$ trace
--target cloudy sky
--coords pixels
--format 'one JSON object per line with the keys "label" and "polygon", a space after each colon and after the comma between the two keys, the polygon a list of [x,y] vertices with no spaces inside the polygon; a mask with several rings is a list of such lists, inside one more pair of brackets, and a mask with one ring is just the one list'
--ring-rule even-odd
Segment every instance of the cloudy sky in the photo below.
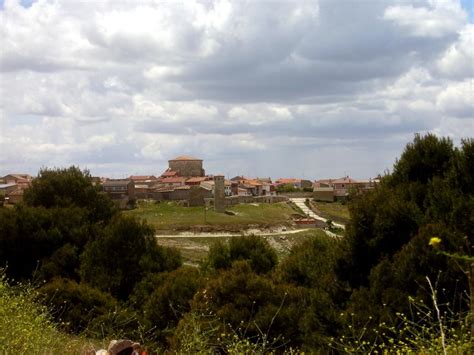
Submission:
{"label": "cloudy sky", "polygon": [[348,0],[277,1],[235,0],[198,1],[116,0],[107,1],[79,0],[36,1],[0,0],[0,174],[25,172],[35,174],[42,167],[78,165],[96,175],[122,177],[132,174],[159,174],[166,168],[168,159],[185,154],[203,158],[206,172],[232,175],[320,178],[350,175],[356,178],[371,177],[391,167],[415,132],[429,132],[451,137],[457,144],[462,137],[474,137],[474,21],[473,0],[418,1]]}

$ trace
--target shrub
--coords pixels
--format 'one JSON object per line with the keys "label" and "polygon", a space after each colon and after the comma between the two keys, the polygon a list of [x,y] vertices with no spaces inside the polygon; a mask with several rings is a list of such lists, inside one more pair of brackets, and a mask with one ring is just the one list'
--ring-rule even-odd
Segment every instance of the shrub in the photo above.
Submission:
{"label": "shrub", "polygon": [[206,266],[208,266],[215,270],[222,269],[226,269],[230,268],[233,262],[239,260],[247,260],[252,269],[257,273],[267,273],[273,269],[277,262],[277,256],[275,252],[271,247],[266,240],[261,237],[253,235],[250,236],[232,237],[227,244],[220,242],[213,244],[210,249]]}
{"label": "shrub", "polygon": [[86,348],[90,348],[90,344],[85,340],[81,338],[74,338],[58,331],[56,324],[51,319],[47,307],[40,305],[37,301],[38,294],[33,287],[23,284],[19,284],[14,287],[9,286],[3,276],[0,276],[0,346],[1,352],[13,354],[66,353],[82,353]]}

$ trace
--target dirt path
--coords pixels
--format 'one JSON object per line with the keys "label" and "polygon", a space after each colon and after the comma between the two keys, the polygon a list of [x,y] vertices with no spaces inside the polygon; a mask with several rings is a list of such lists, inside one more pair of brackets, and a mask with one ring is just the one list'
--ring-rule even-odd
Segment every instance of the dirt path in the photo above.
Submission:
{"label": "dirt path", "polygon": [[303,229],[287,230],[282,228],[274,231],[270,231],[255,229],[251,229],[242,231],[242,233],[201,233],[185,232],[177,234],[161,235],[155,235],[156,238],[201,238],[204,237],[209,238],[235,237],[245,235],[271,236],[275,236],[293,234],[303,232],[311,229],[308,228]]}
{"label": "dirt path", "polygon": [[[290,198],[289,200],[292,202],[302,210],[308,216],[321,221],[327,222],[327,219],[320,216],[315,213],[305,204],[305,198]],[[332,222],[334,226],[345,230],[345,226],[339,223]]]}

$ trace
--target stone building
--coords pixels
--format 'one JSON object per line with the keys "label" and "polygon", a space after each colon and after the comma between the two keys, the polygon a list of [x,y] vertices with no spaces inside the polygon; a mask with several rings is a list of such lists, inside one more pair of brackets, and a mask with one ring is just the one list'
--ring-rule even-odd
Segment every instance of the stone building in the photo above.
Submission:
{"label": "stone building", "polygon": [[180,156],[173,159],[169,160],[169,170],[176,172],[178,176],[187,177],[201,177],[205,176],[205,172],[203,168],[203,160],[188,156]]}
{"label": "stone building", "polygon": [[128,179],[126,180],[109,180],[105,181],[102,185],[102,190],[109,195],[114,202],[121,208],[125,208],[128,204],[133,202],[135,199],[135,187],[133,181]]}

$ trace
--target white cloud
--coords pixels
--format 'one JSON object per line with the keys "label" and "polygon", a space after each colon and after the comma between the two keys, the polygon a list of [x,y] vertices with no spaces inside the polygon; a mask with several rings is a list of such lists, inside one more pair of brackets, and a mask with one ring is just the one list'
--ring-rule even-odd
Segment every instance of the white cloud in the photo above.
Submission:
{"label": "white cloud", "polygon": [[440,110],[441,110],[449,116],[474,119],[474,80],[467,80],[465,81],[451,84],[444,89],[437,97],[436,103]]}
{"label": "white cloud", "polygon": [[[351,174],[368,177],[387,168],[413,133],[431,131],[456,137],[474,134],[472,126],[473,25],[466,23],[467,16],[456,1],[417,1],[415,5],[398,1],[350,2],[340,0],[255,2],[222,0],[210,1],[157,2],[152,0],[87,2],[38,0],[28,8],[21,7],[18,1],[8,0],[0,12],[0,35],[3,41],[0,56],[0,171],[7,172],[25,170],[34,174],[40,166],[82,164],[97,169],[96,174],[160,173],[169,157],[183,154],[198,155],[210,161],[208,171],[269,174],[280,176],[305,173],[321,177],[322,164],[331,165],[335,160]],[[337,174],[345,169],[334,167]],[[320,166],[308,164],[309,159]],[[331,153],[337,160],[327,158]]]}
{"label": "white cloud", "polygon": [[459,40],[450,46],[436,63],[438,70],[445,76],[456,79],[471,78],[474,76],[474,24],[469,24],[460,31],[460,36]]}
{"label": "white cloud", "polygon": [[427,6],[401,5],[388,6],[384,13],[384,18],[388,20],[392,21],[412,35],[423,37],[432,37],[437,38],[456,33],[465,23],[467,15],[463,10],[459,2],[452,0],[429,0]]}

